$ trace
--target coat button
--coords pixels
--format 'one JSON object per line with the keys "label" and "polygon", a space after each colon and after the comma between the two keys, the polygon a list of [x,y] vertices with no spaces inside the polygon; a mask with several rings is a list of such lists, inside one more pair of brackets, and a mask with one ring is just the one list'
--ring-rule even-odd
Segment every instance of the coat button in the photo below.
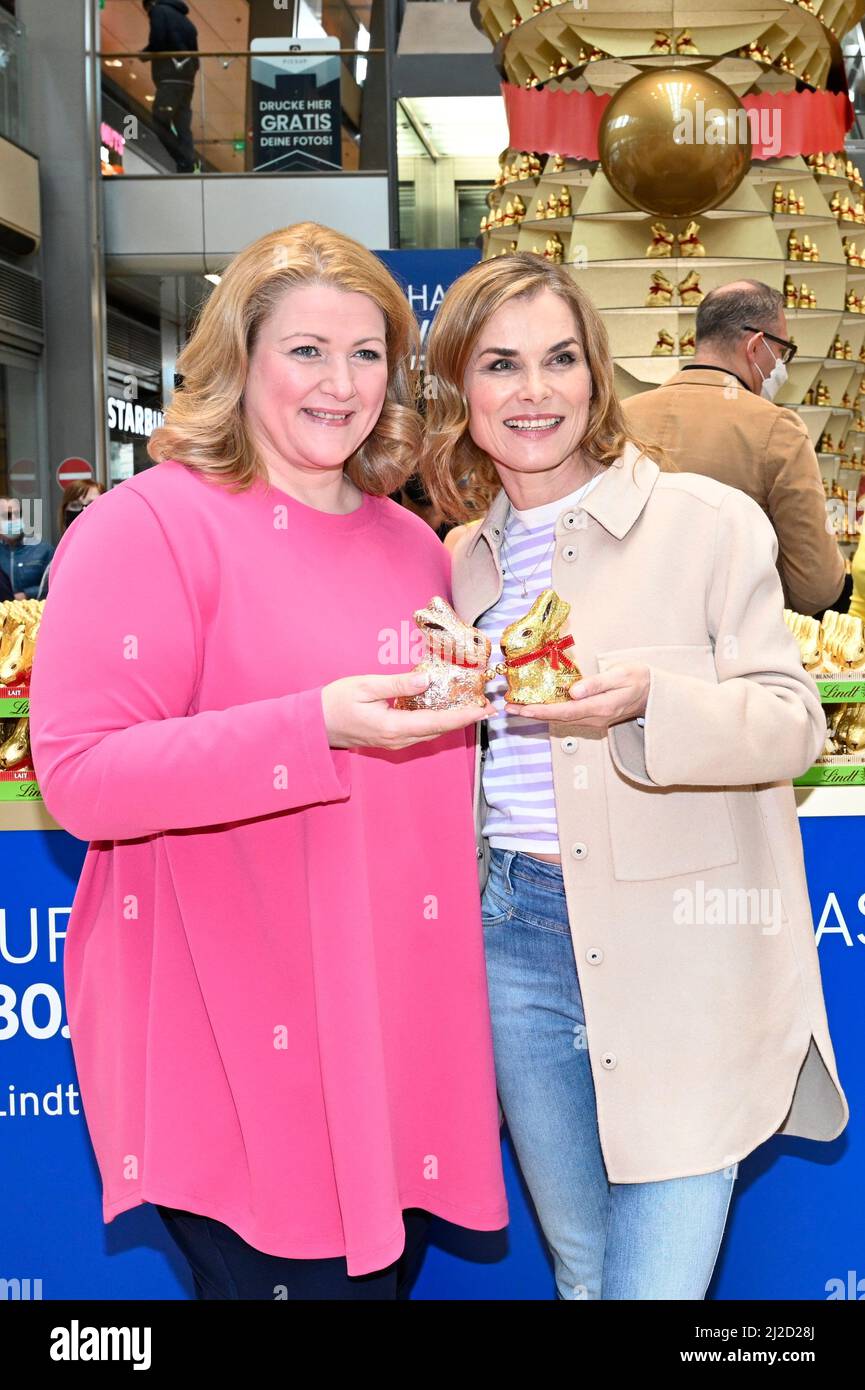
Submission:
{"label": "coat button", "polygon": [[615,1054],[611,1052],[607,1052],[601,1056],[601,1065],[606,1069],[610,1070],[614,1069],[617,1064],[617,1058]]}
{"label": "coat button", "polygon": [[574,545],[570,544],[562,548],[561,553],[562,559],[568,562],[573,562],[577,557],[577,549]]}
{"label": "coat button", "polygon": [[591,964],[596,965],[602,963],[605,954],[601,948],[589,948],[586,952],[586,960]]}
{"label": "coat button", "polygon": [[563,526],[569,529],[574,529],[577,525],[577,514],[572,512],[565,515],[562,519]]}
{"label": "coat button", "polygon": [[572,854],[575,859],[582,860],[586,858],[588,854],[588,848],[584,842],[577,842],[572,845]]}
{"label": "coat button", "polygon": [[568,736],[562,739],[561,744],[562,751],[569,754],[575,751],[578,745],[578,739],[572,736]]}

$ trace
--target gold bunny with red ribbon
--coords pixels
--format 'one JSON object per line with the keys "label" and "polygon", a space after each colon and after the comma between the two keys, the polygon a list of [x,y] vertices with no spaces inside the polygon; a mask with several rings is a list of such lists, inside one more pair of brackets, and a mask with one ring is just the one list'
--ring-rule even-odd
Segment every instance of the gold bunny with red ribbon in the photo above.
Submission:
{"label": "gold bunny with red ribbon", "polygon": [[556,594],[553,589],[546,589],[538,597],[527,614],[509,625],[502,634],[500,644],[506,662],[495,667],[496,673],[507,676],[506,700],[513,704],[537,704],[560,703],[568,700],[570,687],[583,676],[564,650],[573,645],[573,637],[558,635],[570,611],[570,605]]}

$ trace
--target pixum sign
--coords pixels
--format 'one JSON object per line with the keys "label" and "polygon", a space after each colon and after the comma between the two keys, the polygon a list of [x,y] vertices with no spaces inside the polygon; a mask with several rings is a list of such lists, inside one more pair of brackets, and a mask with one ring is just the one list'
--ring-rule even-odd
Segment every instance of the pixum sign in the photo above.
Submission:
{"label": "pixum sign", "polygon": [[289,41],[283,38],[261,38],[252,40],[251,49],[256,55],[251,60],[251,98],[253,166],[256,170],[270,171],[339,169],[341,165],[340,61],[338,56],[310,56],[306,50],[339,49],[339,38],[327,36],[313,39]]}

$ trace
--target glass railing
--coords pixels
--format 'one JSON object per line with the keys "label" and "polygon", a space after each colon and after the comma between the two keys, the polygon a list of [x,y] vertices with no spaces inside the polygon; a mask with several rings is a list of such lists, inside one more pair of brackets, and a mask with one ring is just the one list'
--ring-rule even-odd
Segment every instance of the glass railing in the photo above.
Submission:
{"label": "glass railing", "polygon": [[11,16],[0,10],[0,135],[21,144],[26,144],[26,126],[23,99],[24,32],[22,26]]}
{"label": "glass railing", "polygon": [[361,132],[365,91],[384,92],[385,49],[340,48],[338,39],[278,40],[279,47],[263,46],[240,52],[108,53],[100,54],[103,104],[99,154],[104,174],[227,173],[356,170],[362,167]]}

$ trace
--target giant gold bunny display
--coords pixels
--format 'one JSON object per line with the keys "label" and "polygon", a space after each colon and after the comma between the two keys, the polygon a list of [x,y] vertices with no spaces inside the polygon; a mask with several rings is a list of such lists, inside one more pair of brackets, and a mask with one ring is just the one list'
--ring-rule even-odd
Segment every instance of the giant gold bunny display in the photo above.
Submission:
{"label": "giant gold bunny display", "polygon": [[429,673],[430,681],[427,689],[415,695],[396,697],[393,707],[403,709],[445,709],[468,705],[485,706],[484,686],[493,674],[487,667],[491,652],[491,641],[482,631],[462,622],[448,603],[439,596],[433,596],[426,608],[414,612],[414,620],[424,639],[424,655],[414,670]]}
{"label": "giant gold bunny display", "polygon": [[538,597],[526,615],[509,625],[502,634],[500,644],[506,661],[494,669],[507,677],[506,699],[513,704],[535,704],[558,703],[568,700],[570,687],[583,677],[564,649],[574,644],[570,635],[560,637],[559,633],[570,611],[570,605],[558,596],[553,589],[546,589]]}

